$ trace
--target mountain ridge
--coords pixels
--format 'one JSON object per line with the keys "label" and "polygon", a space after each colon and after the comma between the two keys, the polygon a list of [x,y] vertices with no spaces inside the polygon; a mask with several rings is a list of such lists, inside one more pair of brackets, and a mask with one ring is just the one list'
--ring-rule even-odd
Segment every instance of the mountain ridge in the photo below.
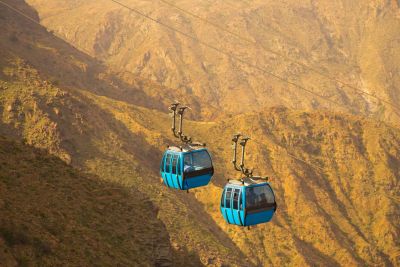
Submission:
{"label": "mountain ridge", "polygon": [[[205,141],[212,155],[216,172],[211,184],[205,188],[194,189],[188,194],[168,189],[159,182],[159,161],[166,145],[174,143],[170,130],[170,118],[166,113],[166,102],[174,99],[165,92],[159,97],[147,97],[148,104],[123,95],[132,93],[106,65],[98,65],[92,57],[76,50],[73,46],[55,37],[44,28],[28,25],[24,19],[4,9],[0,9],[0,18],[8,18],[0,27],[6,34],[0,38],[0,119],[0,134],[42,149],[61,159],[83,175],[91,175],[104,182],[115,184],[125,190],[132,188],[150,202],[149,211],[164,228],[163,234],[168,234],[170,253],[165,264],[180,266],[265,266],[300,265],[305,266],[322,265],[326,266],[349,265],[399,265],[398,221],[399,217],[400,137],[399,130],[372,118],[335,111],[321,110],[294,110],[283,106],[265,107],[243,114],[223,114],[216,120],[199,121],[185,120],[185,131],[197,140]],[[232,170],[230,145],[231,135],[238,131],[252,136],[248,149],[248,165],[256,167],[255,173],[271,176],[270,181],[277,195],[278,211],[271,223],[254,227],[250,231],[226,224],[219,213],[220,193],[227,178],[240,178]],[[156,95],[160,91],[150,93],[153,85],[137,80],[139,95]],[[86,67],[76,68],[80,66],[91,65],[101,71],[85,71]],[[125,225],[109,229],[111,233],[119,232]],[[56,71],[67,73],[51,80]],[[81,53],[71,61],[66,55]],[[195,109],[193,119],[203,118]],[[77,75],[77,84],[73,84],[71,74]],[[18,0],[22,10],[30,7]],[[103,83],[106,93],[98,89],[98,85]],[[100,81],[97,76],[106,73]],[[12,36],[17,28],[16,40]],[[141,246],[131,245],[136,250]]]}
{"label": "mountain ridge", "polygon": [[[335,104],[278,80],[231,57],[227,57],[196,42],[144,18],[110,1],[97,5],[92,2],[74,2],[73,7],[62,1],[55,1],[49,6],[42,0],[31,0],[27,2],[37,9],[44,25],[57,31],[68,42],[78,44],[102,59],[115,69],[140,74],[168,87],[198,99],[202,109],[198,110],[207,119],[219,117],[214,111],[236,114],[278,104],[297,109],[328,109],[338,110],[341,106],[350,112],[374,117],[398,124],[399,114],[393,106],[400,106],[398,97],[399,71],[397,65],[399,54],[395,48],[400,21],[400,10],[396,2],[374,1],[361,1],[351,2],[344,0],[334,3],[323,1],[274,3],[256,0],[244,3],[219,2],[214,3],[183,0],[176,2],[163,1],[154,3],[135,0],[119,1],[124,5],[146,13],[151,17],[227,52],[257,67],[282,77],[339,104]],[[392,106],[344,85],[336,80],[342,81],[367,93],[390,102]],[[94,17],[84,22],[80,22],[80,14],[97,13]],[[216,24],[230,32],[235,32],[235,37],[210,25]],[[258,45],[246,43],[241,39],[249,39]],[[332,80],[316,73],[326,73]],[[52,10],[57,6],[57,14]],[[300,65],[286,59],[297,61]],[[69,23],[63,23],[67,17]],[[303,65],[309,65],[313,71]],[[212,22],[207,25],[204,20]]]}

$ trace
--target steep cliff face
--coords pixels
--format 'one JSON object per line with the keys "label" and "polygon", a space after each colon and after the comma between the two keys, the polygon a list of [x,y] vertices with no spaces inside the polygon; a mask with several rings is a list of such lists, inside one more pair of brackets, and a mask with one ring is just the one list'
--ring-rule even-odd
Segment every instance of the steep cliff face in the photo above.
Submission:
{"label": "steep cliff face", "polygon": [[[56,1],[28,0],[37,10],[43,25],[59,33],[69,42],[88,50],[121,72],[129,71],[199,99],[202,114],[209,118],[228,113],[236,113],[256,110],[263,107],[279,104],[302,109],[328,108],[369,115],[395,123],[399,123],[399,112],[390,105],[318,74],[323,73],[378,97],[396,106],[400,106],[399,97],[399,84],[400,74],[397,63],[400,58],[398,38],[400,26],[400,13],[397,1],[289,1],[281,2],[271,1],[217,2],[182,0],[177,2],[163,1],[120,1],[125,5],[137,9],[162,22],[244,60],[266,71],[271,72],[307,88],[337,103],[333,104],[324,99],[281,81],[266,73],[206,47],[191,39],[157,24],[110,1],[104,1],[100,4],[96,1]],[[175,5],[236,34],[234,36],[174,7]],[[295,63],[291,60],[310,66],[313,70]],[[224,112],[212,112],[217,109]]]}

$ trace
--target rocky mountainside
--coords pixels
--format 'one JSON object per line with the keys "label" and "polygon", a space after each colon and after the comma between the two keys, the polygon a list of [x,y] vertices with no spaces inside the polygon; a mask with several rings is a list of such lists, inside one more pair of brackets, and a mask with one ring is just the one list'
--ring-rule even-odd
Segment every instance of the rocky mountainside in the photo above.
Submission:
{"label": "rocky mountainside", "polygon": [[[237,227],[227,226],[223,222],[217,205],[221,191],[219,187],[212,187],[215,197],[211,199],[207,189],[198,193],[198,199],[204,203],[213,217],[246,254],[253,254],[257,264],[264,266],[272,265],[277,266],[293,264],[298,266],[309,265],[331,266],[340,265],[362,266],[399,264],[399,221],[400,131],[384,124],[362,118],[335,113],[318,112],[314,113],[290,111],[284,108],[276,108],[264,112],[239,116],[208,127],[202,132],[210,141],[209,145],[214,154],[220,171],[213,183],[218,186],[224,184],[227,178],[238,178],[229,161],[232,153],[228,143],[233,132],[238,131],[250,134],[254,141],[250,141],[247,149],[249,166],[255,167],[256,174],[268,175],[276,194],[279,206],[278,215],[271,224],[260,226],[250,231],[240,231]],[[255,251],[254,247],[261,248]]]}
{"label": "rocky mountainside", "polygon": [[[6,250],[0,254],[10,266],[23,262],[50,266],[64,261],[63,250],[80,260],[77,265],[92,264],[95,250],[109,251],[96,261],[106,263],[122,253],[121,264],[134,265],[137,259],[145,265],[159,264],[177,266],[277,266],[400,265],[399,227],[400,131],[387,123],[359,115],[350,115],[345,112],[321,110],[294,110],[281,106],[259,106],[256,111],[235,115],[223,109],[223,116],[213,121],[188,121],[186,128],[190,135],[207,143],[213,157],[216,173],[212,183],[207,187],[194,190],[189,194],[168,189],[159,182],[159,160],[167,144],[172,144],[169,118],[165,111],[166,104],[181,93],[175,90],[164,92],[167,88],[136,76],[122,77],[109,68],[106,60],[102,62],[82,52],[39,25],[33,24],[0,4],[0,30],[4,33],[0,38],[0,135],[19,141],[24,141],[24,145],[1,139],[0,145],[1,177],[0,211],[7,215],[0,222],[0,246]],[[230,135],[239,131],[250,135],[248,165],[256,167],[255,173],[270,175],[279,206],[277,215],[271,223],[247,230],[225,224],[219,212],[220,194],[226,179],[238,177],[231,169]],[[193,104],[195,110],[203,111],[203,116],[210,117],[219,105],[205,109],[203,99],[185,95],[185,101]],[[63,5],[76,4],[75,8],[83,8],[80,1],[51,1],[46,8],[63,14]],[[23,1],[5,1],[38,20],[35,10]],[[62,218],[67,218],[73,227],[52,232],[51,226]],[[105,4],[93,9],[93,2],[87,1],[87,10],[98,14]],[[156,235],[159,239],[154,258],[149,253]],[[80,240],[86,240],[86,252],[76,249]],[[77,209],[66,211],[65,201]],[[83,219],[80,211],[91,210]],[[51,156],[36,150],[31,146],[47,151]],[[27,211],[41,210],[41,216]],[[25,195],[32,201],[28,203],[22,201]],[[26,223],[27,217],[36,223],[31,225]],[[21,228],[10,227],[20,221]],[[69,238],[65,244],[61,242],[66,234]],[[53,200],[51,205],[41,195]],[[106,246],[117,241],[120,246]],[[212,96],[209,92],[204,92],[204,98]],[[22,161],[24,168],[14,167]],[[78,199],[70,200],[76,192]],[[142,258],[131,259],[140,253]]]}
{"label": "rocky mountainside", "polygon": [[[76,266],[97,265],[100,261],[102,266],[128,265],[157,266],[172,262],[172,250],[165,226],[157,217],[157,211],[150,200],[134,188],[127,188],[117,184],[103,181],[96,177],[83,174],[67,165],[58,158],[47,154],[44,150],[37,149],[0,137],[0,261],[2,266],[58,266],[68,264]],[[145,219],[148,225],[142,225]]]}
{"label": "rocky mountainside", "polygon": [[[140,103],[132,106],[114,99],[119,97],[113,94],[124,88],[118,78],[107,73],[107,69],[89,56],[81,53],[63,41],[55,37],[40,26],[31,24],[8,9],[1,8],[0,15],[6,23],[0,25],[2,31],[6,33],[1,40],[0,112],[1,112],[0,134],[8,137],[45,150],[81,171],[117,185],[137,190],[151,201],[154,212],[167,229],[159,236],[169,235],[170,256],[160,250],[166,259],[165,265],[182,266],[197,266],[202,263],[215,265],[228,264],[235,266],[246,266],[246,257],[216,224],[204,210],[201,204],[185,193],[171,192],[159,183],[158,170],[161,149],[167,141],[158,131],[146,123],[144,114],[152,119],[157,114],[155,110],[141,107]],[[94,69],[103,69],[105,74],[82,71],[78,71],[73,67],[86,64]],[[62,80],[64,73],[77,76],[76,81],[81,82],[74,85],[70,79]],[[16,7],[26,12],[33,11],[21,0]],[[143,227],[153,227],[145,217],[140,217]],[[100,84],[107,90],[98,93],[95,86]],[[57,73],[57,68],[61,71],[57,79],[52,79],[51,73]],[[146,247],[132,242],[131,246],[142,250]],[[116,224],[113,230],[118,232],[120,225]],[[16,29],[18,38],[13,38]],[[93,245],[90,250],[97,250]],[[101,83],[96,79],[102,77]],[[109,88],[110,84],[116,89]],[[75,70],[68,73],[68,69]],[[151,233],[158,233],[158,229]],[[190,212],[194,209],[196,213]]]}
{"label": "rocky mountainside", "polygon": [[[227,56],[194,40],[155,23],[109,0],[99,1],[55,1],[30,0],[26,1],[37,10],[42,24],[57,33],[70,43],[88,51],[122,73],[130,72],[171,88],[186,95],[194,96],[202,104],[197,110],[207,118],[222,116],[227,113],[247,112],[278,104],[297,109],[332,109],[370,116],[399,124],[399,110],[392,106],[400,107],[400,73],[399,66],[400,4],[396,0],[363,1],[287,1],[283,2],[255,0],[249,1],[204,1],[182,0],[178,1],[164,0],[155,1],[121,0],[121,3],[232,55]],[[323,98],[281,81],[266,72],[272,73],[315,92]],[[378,96],[383,102],[354,89]],[[339,80],[355,88],[344,86]],[[252,67],[242,61],[256,66]],[[327,79],[327,75],[335,80]]]}

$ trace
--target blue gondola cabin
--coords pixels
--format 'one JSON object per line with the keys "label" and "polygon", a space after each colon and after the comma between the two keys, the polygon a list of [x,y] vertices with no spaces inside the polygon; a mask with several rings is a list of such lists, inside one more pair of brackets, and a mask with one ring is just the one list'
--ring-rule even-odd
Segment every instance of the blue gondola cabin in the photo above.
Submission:
{"label": "blue gondola cabin", "polygon": [[276,205],[274,193],[268,182],[252,180],[251,178],[245,178],[243,183],[240,181],[234,180],[230,180],[223,190],[220,207],[221,212],[224,218],[229,224],[233,224],[241,226],[249,226],[269,222],[272,218],[276,210],[277,205]]}
{"label": "blue gondola cabin", "polygon": [[185,148],[171,147],[170,146],[164,154],[162,159],[160,168],[161,176],[165,185],[172,188],[183,190],[187,190],[198,187],[205,186],[209,183],[214,173],[211,157],[206,148],[194,149],[189,146]]}

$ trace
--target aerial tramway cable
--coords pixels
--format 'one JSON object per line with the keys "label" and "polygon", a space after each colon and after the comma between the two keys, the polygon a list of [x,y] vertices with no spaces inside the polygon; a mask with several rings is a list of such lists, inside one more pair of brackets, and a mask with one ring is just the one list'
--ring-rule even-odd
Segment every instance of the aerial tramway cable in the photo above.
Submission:
{"label": "aerial tramway cable", "polygon": [[187,14],[219,30],[227,33],[242,41],[244,41],[253,45],[256,47],[280,57],[286,60],[296,64],[305,68],[317,74],[330,80],[338,83],[345,87],[352,89],[360,94],[366,95],[372,97],[389,105],[398,110],[400,110],[400,108],[392,103],[386,100],[376,96],[357,87],[332,76],[315,68],[310,66],[295,59],[289,57],[281,53],[269,48],[264,47],[258,42],[245,37],[240,34],[230,30],[218,24],[196,14],[190,11],[184,9],[166,0],[157,0],[182,12]]}

